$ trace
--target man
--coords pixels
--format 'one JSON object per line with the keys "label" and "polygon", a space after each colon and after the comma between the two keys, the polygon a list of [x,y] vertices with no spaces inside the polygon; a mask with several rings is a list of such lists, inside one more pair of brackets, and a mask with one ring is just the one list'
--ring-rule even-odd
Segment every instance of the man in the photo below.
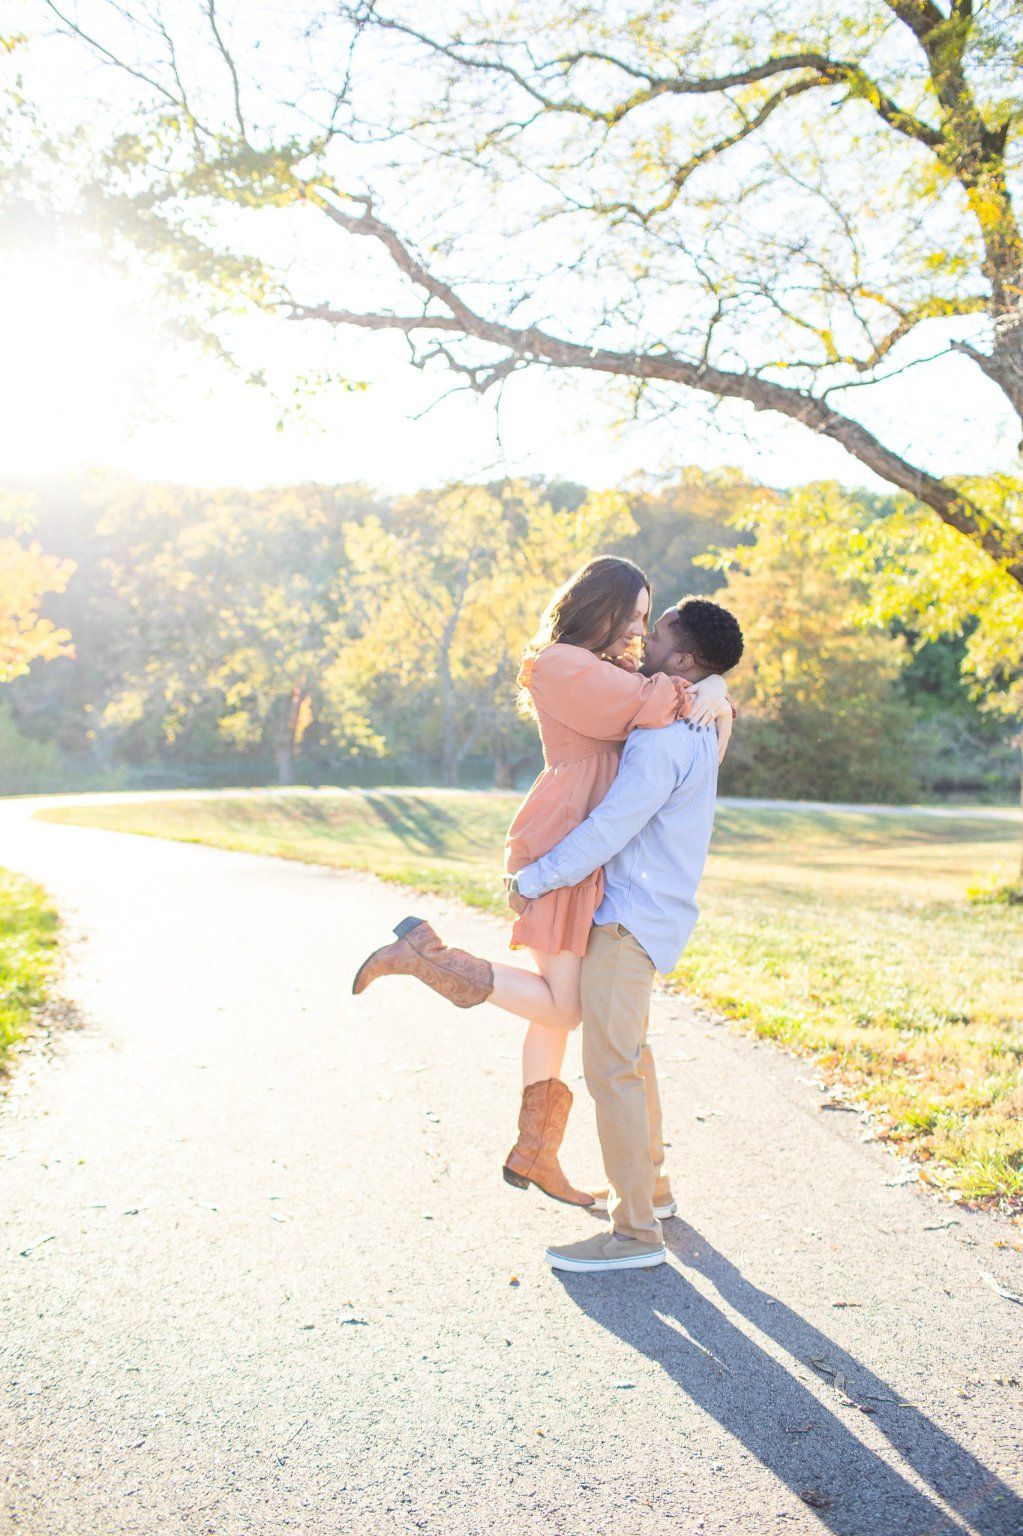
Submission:
{"label": "man", "polygon": [[[605,897],[596,912],[582,971],[584,1079],[596,1105],[597,1126],[610,1190],[611,1231],[547,1249],[547,1260],[555,1269],[584,1272],[653,1267],[666,1259],[658,1210],[670,1216],[675,1209],[662,1168],[661,1114],[654,1064],[646,1036],[654,975],[674,969],[698,917],[695,894],[703,871],[712,830],[718,771],[717,739],[713,726],[693,729],[683,720],[661,729],[632,731],[625,744],[619,772],[608,794],[584,822],[543,857],[507,879],[512,906],[578,882],[602,865]],[[738,623],[728,611],[705,599],[689,598],[662,613],[647,640],[642,670],[698,681],[712,672],[725,673],[739,661],[744,646]]]}

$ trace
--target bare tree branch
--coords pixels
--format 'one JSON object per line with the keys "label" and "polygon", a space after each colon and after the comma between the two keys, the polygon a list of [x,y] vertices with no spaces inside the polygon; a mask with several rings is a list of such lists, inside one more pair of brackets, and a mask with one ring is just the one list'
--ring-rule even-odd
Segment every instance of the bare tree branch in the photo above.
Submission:
{"label": "bare tree branch", "polygon": [[1003,539],[980,508],[953,487],[908,462],[857,421],[834,410],[823,400],[805,391],[771,381],[748,372],[738,373],[691,361],[670,352],[624,352],[573,342],[534,326],[520,328],[480,315],[446,283],[434,275],[415,257],[393,228],[375,216],[370,198],[359,197],[363,212],[350,215],[321,198],[321,205],[334,222],[351,234],[372,239],[384,247],[395,266],[432,299],[447,306],[447,315],[408,317],[334,310],[325,305],[293,309],[294,316],[371,329],[438,329],[496,344],[513,358],[559,368],[575,368],[628,378],[680,384],[721,398],[747,401],[756,411],[773,411],[835,441],[862,464],[931,507],[948,525],[977,543],[995,560],[1004,564],[1014,579],[1023,583],[1023,554],[1008,552]]}
{"label": "bare tree branch", "polygon": [[247,131],[242,110],[239,77],[232,57],[223,40],[216,17],[215,0],[206,0],[206,9],[211,31],[217,47],[228,69],[232,84],[234,110],[240,136],[244,142],[247,138]]}
{"label": "bare tree branch", "polygon": [[813,77],[804,88],[844,83],[852,87],[852,93],[871,104],[888,125],[935,150],[942,145],[942,133],[897,104],[858,64],[832,58],[814,49],[776,56],[748,68],[708,77],[655,75],[611,54],[596,50],[581,50],[553,57],[546,68],[560,67],[566,78],[576,64],[587,61],[605,63],[642,82],[642,87],[610,108],[593,108],[577,98],[552,96],[505,59],[489,57],[441,40],[403,22],[381,14],[376,7],[354,6],[347,11],[378,28],[403,34],[462,67],[499,74],[513,81],[545,110],[568,113],[613,126],[636,109],[666,95],[684,96],[717,94],[797,70],[810,71]]}
{"label": "bare tree branch", "polygon": [[686,183],[696,170],[744,140],[759,129],[783,102],[818,86],[817,80],[802,80],[785,87],[772,95],[753,117],[746,118],[737,130],[700,150],[674,171],[670,179],[668,192],[656,203],[645,210],[640,210],[634,202],[597,203],[592,206],[595,213],[629,212],[645,225],[654,217],[668,210],[676,200]]}
{"label": "bare tree branch", "polygon": [[130,64],[114,53],[93,36],[85,31],[80,25],[62,12],[53,0],[43,0],[44,5],[58,20],[68,33],[81,41],[100,58],[148,86],[167,102],[176,107],[182,107],[188,112],[187,102],[181,100],[159,80],[136,66]]}

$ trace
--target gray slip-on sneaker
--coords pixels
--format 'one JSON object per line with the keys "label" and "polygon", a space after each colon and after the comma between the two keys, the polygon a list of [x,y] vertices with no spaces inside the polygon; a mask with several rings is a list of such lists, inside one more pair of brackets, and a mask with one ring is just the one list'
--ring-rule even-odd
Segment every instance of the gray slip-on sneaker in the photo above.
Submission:
{"label": "gray slip-on sneaker", "polygon": [[667,1261],[664,1244],[651,1244],[605,1232],[584,1240],[548,1248],[545,1257],[548,1264],[555,1269],[573,1272],[599,1272],[622,1269],[634,1269],[654,1267]]}

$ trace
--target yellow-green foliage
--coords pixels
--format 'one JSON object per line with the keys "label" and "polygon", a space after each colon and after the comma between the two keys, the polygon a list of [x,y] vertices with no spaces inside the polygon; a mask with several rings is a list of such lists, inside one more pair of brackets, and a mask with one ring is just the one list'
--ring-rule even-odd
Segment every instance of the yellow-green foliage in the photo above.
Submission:
{"label": "yellow-green foliage", "polygon": [[[722,805],[700,898],[702,917],[673,981],[764,1036],[819,1055],[828,1073],[854,1086],[877,1113],[883,1129],[933,1168],[932,1176],[974,1196],[1023,1193],[1023,1026],[1019,980],[1023,970],[1023,910],[1009,905],[971,906],[965,888],[981,873],[1013,857],[1019,830],[1008,814],[963,811],[959,816],[765,809]],[[47,817],[365,870],[416,889],[451,894],[495,912],[504,910],[500,883],[502,839],[517,800],[508,794],[409,791],[252,793],[76,807],[48,812]]]}
{"label": "yellow-green foliage", "polygon": [[47,985],[55,965],[58,919],[40,886],[0,869],[0,1073],[13,1047],[24,1035],[33,1011],[44,1001]]}
{"label": "yellow-green foliage", "polygon": [[595,551],[637,532],[626,498],[620,492],[590,492],[578,508],[555,508],[525,482],[508,482],[498,494],[480,485],[457,485],[400,499],[389,517],[371,516],[345,526],[346,564],[338,622],[328,634],[332,658],[322,680],[328,714],[353,746],[383,752],[428,742],[441,758],[444,782],[453,782],[459,761],[475,746],[515,729],[515,658],[530,637],[553,590]]}
{"label": "yellow-green foliage", "polygon": [[3,534],[3,524],[11,524],[18,533],[27,525],[26,509],[23,499],[0,493],[0,683],[8,682],[26,673],[33,661],[75,655],[70,632],[40,616],[40,606],[47,594],[63,592],[74,570],[74,562],[56,558],[44,552],[37,540],[26,542],[13,534]]}
{"label": "yellow-green foliage", "polygon": [[[963,671],[984,707],[1015,719],[1023,715],[1023,588],[996,563],[908,498],[900,498],[893,513],[867,526],[848,551],[871,595],[865,617],[883,625],[897,620],[911,627],[925,642],[946,635],[967,635]],[[962,489],[1000,531],[1007,548],[1023,549],[1023,481],[1011,475],[992,475],[962,481]]]}

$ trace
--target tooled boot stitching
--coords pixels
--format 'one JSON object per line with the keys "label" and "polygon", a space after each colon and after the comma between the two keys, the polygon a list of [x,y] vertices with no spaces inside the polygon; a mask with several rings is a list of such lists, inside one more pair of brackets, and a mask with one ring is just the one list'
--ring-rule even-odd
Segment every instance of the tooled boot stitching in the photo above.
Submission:
{"label": "tooled boot stitching", "polygon": [[[481,988],[488,996],[493,989],[493,969],[490,962],[459,949],[445,946],[428,924],[423,923],[428,932],[422,936],[425,943],[421,946],[415,942],[414,933],[405,936],[405,941],[421,959],[424,964],[456,979]],[[482,974],[486,981],[479,979]],[[440,953],[430,953],[431,949]]]}
{"label": "tooled boot stitching", "polygon": [[[530,1177],[535,1170],[545,1147],[547,1126],[550,1120],[553,1108],[553,1088],[548,1088],[545,1098],[544,1112],[543,1119],[539,1127],[533,1153],[525,1176]],[[553,1078],[549,1082],[553,1083]]]}
{"label": "tooled boot stitching", "polygon": [[524,1091],[520,1117],[519,1138],[506,1163],[506,1178],[510,1171],[513,1176],[509,1181],[517,1184],[531,1182],[549,1196],[570,1205],[587,1208],[593,1204],[592,1197],[574,1187],[562,1169],[557,1155],[564,1133],[573,1097],[566,1084],[555,1078],[529,1085]]}
{"label": "tooled boot stitching", "polygon": [[550,1110],[551,1093],[550,1086],[553,1080],[549,1079],[529,1084],[523,1089],[518,1121],[518,1133],[516,1142],[509,1156],[508,1162],[522,1178],[530,1179],[536,1168],[543,1147],[544,1135]]}
{"label": "tooled boot stitching", "polygon": [[557,1155],[564,1132],[564,1124],[561,1128],[561,1134],[556,1137],[557,1145],[552,1148],[547,1147],[548,1131],[552,1124],[556,1127],[558,1118],[555,1097],[556,1091],[553,1086],[553,1079],[552,1086],[548,1091],[543,1122],[540,1131],[539,1144],[534,1162],[534,1168],[542,1153],[547,1151],[547,1161],[556,1165],[558,1161]]}
{"label": "tooled boot stitching", "polygon": [[[463,1008],[476,1005],[490,996],[494,983],[493,969],[490,963],[465,951],[449,949],[425,920],[409,916],[393,929],[398,941],[375,951],[362,965],[353,984],[353,993],[358,994],[378,976],[389,974],[408,974],[429,986],[455,1005]],[[414,937],[419,937],[420,944],[413,943]]]}

